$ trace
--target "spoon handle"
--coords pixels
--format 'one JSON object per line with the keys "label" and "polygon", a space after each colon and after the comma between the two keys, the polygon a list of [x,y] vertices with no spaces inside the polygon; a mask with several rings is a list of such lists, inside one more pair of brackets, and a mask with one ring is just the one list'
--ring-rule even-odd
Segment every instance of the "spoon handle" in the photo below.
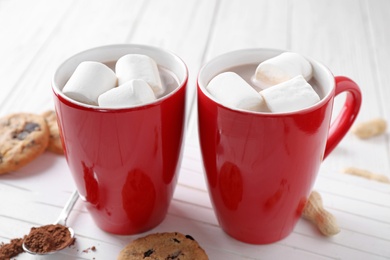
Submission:
{"label": "spoon handle", "polygon": [[71,196],[64,207],[55,223],[55,224],[59,224],[65,226],[66,226],[66,222],[70,212],[77,201],[79,197],[77,190],[75,190],[72,194]]}

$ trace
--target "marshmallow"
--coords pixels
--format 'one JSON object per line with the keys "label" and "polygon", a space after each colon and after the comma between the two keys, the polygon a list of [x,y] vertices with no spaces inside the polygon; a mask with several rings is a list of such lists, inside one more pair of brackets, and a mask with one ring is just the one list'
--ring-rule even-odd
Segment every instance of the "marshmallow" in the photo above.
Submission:
{"label": "marshmallow", "polygon": [[312,76],[312,67],[309,61],[299,54],[290,52],[285,52],[281,54],[270,59],[266,60],[259,64],[256,70],[253,81],[256,83],[263,84],[262,88],[266,88],[273,85],[278,84],[291,79],[296,76],[302,75],[308,82]]}
{"label": "marshmallow", "polygon": [[279,84],[263,90],[260,93],[263,97],[267,106],[271,112],[289,112],[301,109],[303,109],[315,104],[321,100],[318,95],[311,86],[301,75],[299,75],[289,80]]}
{"label": "marshmallow", "polygon": [[214,77],[209,83],[206,88],[210,94],[223,104],[230,107],[243,109],[253,111],[266,111],[268,110],[265,105],[265,103],[261,95],[255,90],[243,79],[237,74],[232,72],[224,72]]}
{"label": "marshmallow", "polygon": [[137,79],[135,80],[131,80],[100,95],[98,99],[98,103],[100,107],[120,108],[129,107],[150,102],[155,100],[156,98],[152,89],[144,80]]}
{"label": "marshmallow", "polygon": [[153,59],[148,56],[139,54],[129,54],[124,56],[123,56],[117,61],[115,69],[118,80],[118,84],[120,85],[130,80],[135,79],[142,79],[148,83],[151,88],[152,88],[156,95],[161,95],[164,90],[161,81],[157,65]]}
{"label": "marshmallow", "polygon": [[86,61],[79,64],[63,88],[63,93],[70,98],[80,102],[92,105],[97,105],[99,95],[115,87],[117,82],[117,78],[114,72],[110,68],[103,64],[98,62],[90,61]]}

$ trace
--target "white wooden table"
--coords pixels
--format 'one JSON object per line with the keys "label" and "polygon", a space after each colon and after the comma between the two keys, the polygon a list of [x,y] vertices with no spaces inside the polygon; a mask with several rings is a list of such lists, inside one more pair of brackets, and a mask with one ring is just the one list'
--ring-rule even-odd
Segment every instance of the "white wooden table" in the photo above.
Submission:
{"label": "white wooden table", "polygon": [[[300,220],[291,235],[278,243],[260,246],[241,243],[225,235],[218,225],[207,192],[198,146],[196,127],[195,82],[200,66],[217,55],[237,49],[262,47],[284,49],[301,53],[323,62],[337,75],[345,75],[355,80],[361,87],[364,99],[357,122],[382,117],[390,121],[390,8],[390,0],[272,0],[164,0],[77,0],[0,0],[0,117],[15,112],[29,112],[38,113],[54,108],[50,86],[51,77],[58,64],[69,56],[86,49],[102,45],[120,43],[136,43],[152,45],[168,49],[179,55],[187,64],[190,72],[187,116],[188,120],[185,151],[178,184],[167,216],[163,223],[148,233],[174,231],[191,234],[213,259],[390,259],[390,185],[342,174],[342,168],[352,166],[390,176],[390,148],[389,133],[363,142],[349,133],[323,164],[314,188],[321,193],[326,208],[335,215],[341,228],[341,234],[326,239],[307,220]],[[10,239],[23,236],[31,227],[51,223],[56,219],[75,186],[63,157],[46,152],[33,162],[20,170],[0,176],[0,242],[8,243]],[[79,200],[67,223],[76,231],[77,242],[74,246],[46,259],[115,259],[122,247],[137,237],[145,235],[125,236],[112,235],[99,230],[92,221],[83,204]],[[40,259],[23,253],[15,259]],[[340,107],[343,97],[336,99],[335,112]],[[96,252],[87,249],[96,246]]]}

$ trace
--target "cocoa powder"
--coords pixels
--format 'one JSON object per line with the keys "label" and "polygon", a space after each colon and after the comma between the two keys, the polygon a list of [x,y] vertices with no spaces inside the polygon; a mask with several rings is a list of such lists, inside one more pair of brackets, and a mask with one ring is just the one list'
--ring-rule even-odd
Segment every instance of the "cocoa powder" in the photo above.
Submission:
{"label": "cocoa powder", "polygon": [[53,224],[40,227],[35,227],[31,228],[30,233],[22,238],[15,238],[10,240],[10,243],[7,244],[3,243],[0,244],[0,260],[7,260],[20,254],[24,252],[22,245],[24,242],[28,249],[33,252],[40,253],[47,253],[65,248],[65,247],[73,245],[75,241],[75,238],[72,238],[68,228],[62,225],[58,224]]}
{"label": "cocoa powder", "polygon": [[52,224],[48,225],[35,228],[35,227],[31,228],[30,234],[26,236],[24,240],[25,245],[30,251],[38,253],[48,253],[54,251],[63,249],[68,246],[74,244],[75,239],[71,237],[71,235],[67,227],[59,224]]}
{"label": "cocoa powder", "polygon": [[0,243],[0,259],[9,259],[12,257],[14,257],[23,252],[22,244],[23,242],[23,238],[16,238],[10,240],[10,243],[6,244],[2,243],[1,245]]}

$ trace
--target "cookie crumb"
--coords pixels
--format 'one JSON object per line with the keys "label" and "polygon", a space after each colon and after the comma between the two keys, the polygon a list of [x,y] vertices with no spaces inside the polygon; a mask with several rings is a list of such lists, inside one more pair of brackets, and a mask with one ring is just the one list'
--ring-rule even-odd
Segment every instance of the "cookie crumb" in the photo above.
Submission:
{"label": "cookie crumb", "polygon": [[89,253],[90,251],[95,252],[96,251],[96,247],[95,246],[91,246],[93,247],[90,247],[82,251],[84,253]]}

